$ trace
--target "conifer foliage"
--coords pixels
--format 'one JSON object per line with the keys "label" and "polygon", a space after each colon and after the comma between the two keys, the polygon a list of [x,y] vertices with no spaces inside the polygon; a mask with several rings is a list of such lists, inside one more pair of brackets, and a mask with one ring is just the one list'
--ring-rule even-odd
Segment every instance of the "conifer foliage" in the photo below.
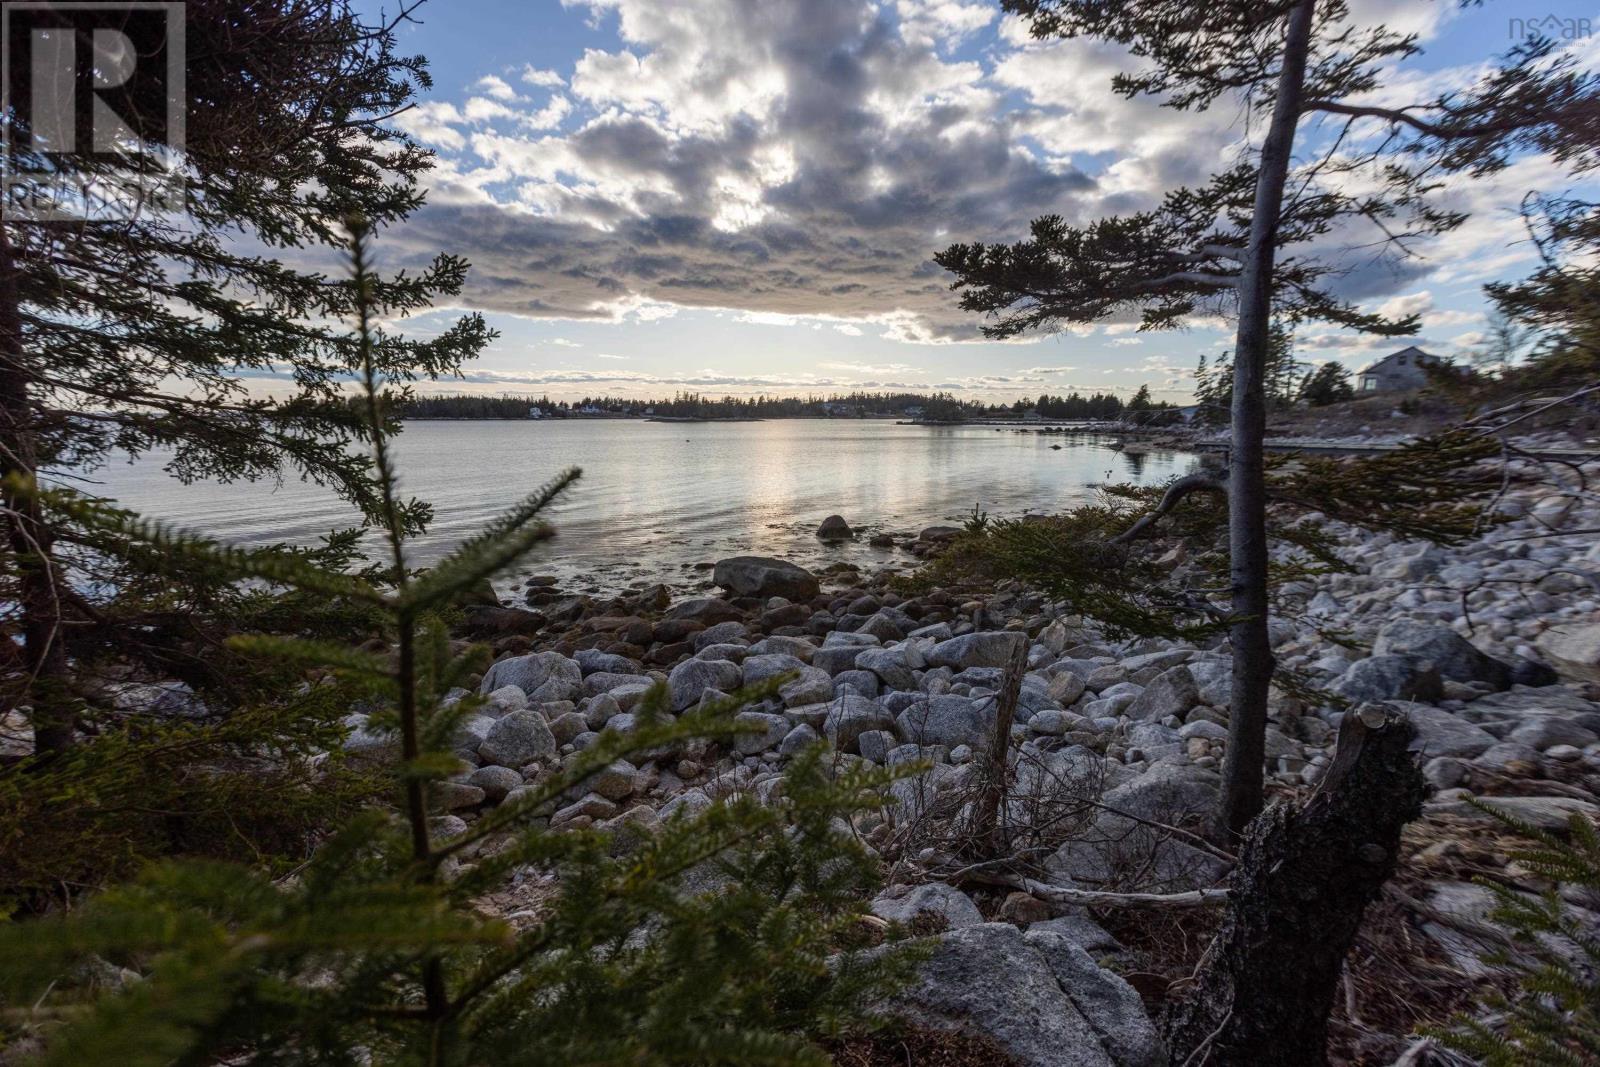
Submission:
{"label": "conifer foliage", "polygon": [[[38,223],[8,210],[0,224],[0,498],[4,506],[5,558],[0,559],[0,610],[24,641],[0,646],[0,706],[29,708],[38,747],[63,752],[75,740],[78,706],[67,643],[93,615],[72,592],[81,586],[69,549],[79,532],[29,486],[65,471],[81,476],[114,453],[167,452],[166,469],[180,479],[235,480],[296,474],[326,485],[375,516],[375,485],[364,448],[368,424],[344,403],[343,389],[359,358],[346,331],[328,327],[355,309],[347,281],[316,267],[340,256],[341,219],[359,212],[376,230],[403,220],[421,204],[432,154],[385,118],[408,108],[430,84],[424,60],[399,52],[398,30],[418,5],[407,2],[394,17],[369,19],[348,0],[190,0],[184,6],[186,97],[181,206],[140,211],[125,219]],[[69,178],[69,185],[92,182],[107,171],[159,171],[161,146],[133,138],[120,153],[41,153],[33,143],[21,104],[6,115],[13,197]],[[452,374],[494,337],[481,315],[469,313],[429,337],[408,337],[392,328],[376,335],[372,355],[392,386]],[[459,256],[445,254],[371,281],[374,306],[393,323],[460,292],[468,266]],[[167,108],[165,89],[122,101],[134,129],[164,128],[149,115]],[[253,376],[279,379],[279,397],[252,394],[246,383]]]}
{"label": "conifer foliage", "polygon": [[[0,929],[0,992],[19,1043],[41,1048],[40,1062],[51,1065],[212,1063],[289,1064],[763,1064],[828,1062],[808,1038],[840,1033],[858,1006],[906,971],[908,954],[841,952],[858,936],[860,908],[877,868],[843,820],[888,781],[881,770],[834,772],[818,748],[792,761],[779,797],[735,797],[633,834],[539,829],[540,817],[617,759],[739,733],[731,713],[775,689],[782,677],[675,718],[666,713],[664,686],[646,697],[632,731],[614,731],[466,827],[431,815],[434,786],[457,770],[451,738],[478,700],[456,687],[485,666],[483,649],[455,655],[437,613],[454,598],[552,534],[540,515],[579,475],[570,470],[524,500],[434,568],[414,572],[406,554],[408,502],[402,500],[383,424],[387,417],[371,321],[372,293],[364,225],[356,221],[352,251],[359,362],[390,574],[386,582],[321,570],[301,558],[238,552],[133,516],[81,506],[79,519],[170,569],[201,567],[369,603],[389,621],[398,654],[392,659],[330,642],[272,636],[236,639],[258,655],[329,669],[365,688],[382,709],[371,718],[398,736],[397,784],[402,814],[376,809],[353,820],[291,878],[275,881],[257,870],[210,861],[168,863],[63,915]],[[490,918],[478,904],[518,874],[544,889],[511,918]],[[139,974],[98,990],[83,976],[121,968]]]}
{"label": "conifer foliage", "polygon": [[1485,803],[1480,808],[1522,834],[1531,844],[1512,855],[1514,863],[1557,886],[1541,897],[1527,897],[1494,882],[1484,882],[1498,900],[1491,917],[1511,934],[1513,950],[1494,953],[1487,962],[1511,970],[1519,980],[1512,996],[1493,995],[1488,1002],[1490,1017],[1458,1017],[1453,1030],[1438,1031],[1433,1035],[1489,1067],[1562,1067],[1592,1063],[1600,1058],[1600,945],[1592,926],[1565,904],[1561,892],[1600,892],[1600,833],[1584,815],[1572,814],[1564,837],[1529,825]]}

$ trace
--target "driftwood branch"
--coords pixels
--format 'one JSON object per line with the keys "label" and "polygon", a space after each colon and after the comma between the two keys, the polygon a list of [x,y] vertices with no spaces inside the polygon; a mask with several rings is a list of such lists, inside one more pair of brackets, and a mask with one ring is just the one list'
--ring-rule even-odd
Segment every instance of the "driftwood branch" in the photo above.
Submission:
{"label": "driftwood branch", "polygon": [[1064,887],[1009,873],[972,872],[969,881],[1018,889],[1050,904],[1062,907],[1098,907],[1154,910],[1208,907],[1225,903],[1230,895],[1227,889],[1213,888],[1174,893],[1124,893]]}

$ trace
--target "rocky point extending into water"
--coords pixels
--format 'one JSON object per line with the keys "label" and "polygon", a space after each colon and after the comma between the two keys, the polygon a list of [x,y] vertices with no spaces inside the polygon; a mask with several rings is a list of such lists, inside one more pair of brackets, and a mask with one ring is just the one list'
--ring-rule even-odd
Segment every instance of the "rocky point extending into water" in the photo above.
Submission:
{"label": "rocky point extending into water", "polygon": [[[720,561],[713,574],[723,593],[672,602],[662,587],[636,589],[610,600],[565,596],[540,578],[529,584],[536,610],[478,607],[469,614],[477,634],[491,636],[502,655],[478,685],[488,702],[462,724],[456,749],[466,766],[442,797],[441,819],[452,826],[540,781],[607,732],[632,729],[636,705],[661,682],[678,713],[748,684],[788,675],[778,695],[738,713],[751,732],[726,749],[700,742],[637,764],[618,761],[549,811],[550,827],[650,825],[745,790],[766,798],[781,791],[785,762],[805,746],[826,738],[841,763],[928,764],[856,823],[862,838],[894,860],[894,884],[873,907],[883,917],[909,921],[926,911],[951,931],[900,1008],[915,1019],[992,1034],[1023,1064],[1072,1063],[1159,1063],[1153,1029],[1128,985],[1094,960],[1134,963],[1134,956],[1084,913],[1019,891],[969,894],[939,881],[949,857],[912,831],[946,798],[971,787],[990,739],[1005,666],[1022,641],[1027,655],[1010,741],[1020,797],[1057,790],[1098,798],[1041,864],[1055,886],[1173,891],[1214,885],[1227,868],[1218,857],[1148,824],[1199,825],[1216,806],[1232,677],[1223,641],[1113,640],[1072,609],[1010,583],[989,589],[937,589],[906,597],[845,565],[814,575],[783,561],[744,556]],[[1489,819],[1465,801],[1478,795],[1533,824],[1557,829],[1572,811],[1600,816],[1600,550],[1588,532],[1600,525],[1600,508],[1586,495],[1513,489],[1496,504],[1506,522],[1455,548],[1410,543],[1330,523],[1354,571],[1292,584],[1271,631],[1280,670],[1300,681],[1293,692],[1274,690],[1266,744],[1272,793],[1289,796],[1316,784],[1329,765],[1342,706],[1384,701],[1410,716],[1426,776],[1434,788],[1405,863],[1432,918],[1421,930],[1466,975],[1478,974],[1475,949],[1449,921],[1481,921],[1492,900],[1461,873],[1497,858]],[[374,753],[393,745],[352,716],[352,751]],[[1022,1021],[1024,1005],[1056,1021],[1048,1033]],[[935,527],[921,539],[929,553],[955,533]]]}

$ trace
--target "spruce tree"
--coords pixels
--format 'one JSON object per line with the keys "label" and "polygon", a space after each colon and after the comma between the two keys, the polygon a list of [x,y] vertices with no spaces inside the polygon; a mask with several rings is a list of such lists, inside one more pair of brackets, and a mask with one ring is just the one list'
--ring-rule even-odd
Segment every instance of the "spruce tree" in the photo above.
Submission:
{"label": "spruce tree", "polygon": [[[356,307],[351,282],[318,269],[317,261],[336,262],[343,236],[334,220],[359,213],[378,229],[404,219],[422,200],[419,178],[431,164],[431,155],[383,119],[405,108],[429,82],[423,60],[396,52],[395,21],[374,25],[345,0],[262,0],[243,9],[227,0],[194,0],[186,5],[187,134],[179,168],[185,189],[181,211],[148,209],[129,218],[39,222],[10,212],[0,220],[0,481],[8,533],[5,569],[22,647],[6,638],[3,707],[30,706],[38,747],[58,751],[72,742],[77,698],[68,670],[66,634],[89,615],[55,544],[76,538],[67,516],[40,510],[45,497],[31,491],[39,479],[91,469],[114,451],[171,450],[168,470],[181,480],[303,476],[331,486],[373,515],[379,503],[370,458],[356,444],[396,430],[393,420],[371,426],[345,403],[342,394],[359,356],[336,322]],[[161,147],[148,138],[128,143],[119,157],[49,154],[30,137],[27,100],[11,112],[12,182],[47,187],[63,169],[75,180],[161,167]],[[427,340],[377,334],[373,358],[397,390],[413,379],[451,374],[492,336],[481,317],[472,314]],[[398,320],[460,290],[467,265],[458,257],[443,254],[421,270],[372,280],[373,313]],[[123,100],[134,133],[160,129],[165,96]],[[264,397],[247,382],[262,376],[277,383],[279,396]],[[407,510],[408,524],[426,520],[425,508]]]}
{"label": "spruce tree", "polygon": [[[556,477],[427,571],[414,570],[406,552],[410,519],[383,426],[388,416],[364,228],[357,220],[349,282],[359,320],[355,348],[380,527],[390,553],[384,581],[321,569],[292,554],[236,551],[58,490],[45,491],[52,505],[105,534],[105,543],[174,571],[201,569],[369,603],[388,619],[398,652],[391,658],[333,642],[265,636],[237,640],[258,654],[336,672],[369,688],[377,725],[397,737],[399,815],[373,809],[324,843],[295,878],[275,882],[251,868],[211,862],[167,863],[68,912],[0,930],[0,997],[42,1050],[40,1064],[166,1067],[172,1063],[349,1064],[827,1064],[813,1037],[843,1032],[868,1002],[908,975],[914,951],[861,952],[860,918],[878,866],[844,821],[893,779],[885,770],[834,768],[821,744],[791,761],[781,791],[763,799],[738,794],[650,829],[548,831],[537,820],[617,759],[740,734],[732,713],[775,692],[785,675],[673,718],[661,684],[638,706],[633,730],[613,730],[462,830],[433,818],[434,790],[460,766],[450,750],[459,725],[482,701],[455,688],[486,665],[483,648],[456,653],[438,616],[451,602],[552,534],[541,513],[579,477],[575,470]],[[482,900],[518,872],[550,875],[550,893],[516,921],[483,913]],[[105,965],[138,967],[142,976],[107,989],[83,979]]]}
{"label": "spruce tree", "polygon": [[1300,397],[1313,407],[1320,407],[1355,399],[1348,369],[1336,362],[1330,361],[1324,363],[1306,378],[1300,390]]}
{"label": "spruce tree", "polygon": [[[1600,386],[1600,264],[1595,255],[1600,246],[1600,202],[1574,194],[1529,197],[1522,209],[1539,256],[1539,266],[1528,278],[1512,283],[1493,283],[1485,288],[1499,312],[1491,324],[1499,340],[1497,361],[1505,365],[1525,347],[1531,348],[1526,365],[1519,368],[1517,380],[1534,388]],[[1590,143],[1600,145],[1600,131],[1589,130]]]}

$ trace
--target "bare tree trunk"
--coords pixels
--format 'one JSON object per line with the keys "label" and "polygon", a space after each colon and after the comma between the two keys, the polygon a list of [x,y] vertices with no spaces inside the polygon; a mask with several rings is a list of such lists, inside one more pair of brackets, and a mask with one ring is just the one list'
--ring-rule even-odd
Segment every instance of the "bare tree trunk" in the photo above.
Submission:
{"label": "bare tree trunk", "polygon": [[1022,680],[1027,668],[1029,641],[1026,633],[1019,633],[1017,647],[1008,661],[1001,690],[996,698],[996,716],[987,758],[984,784],[974,812],[972,840],[975,847],[986,859],[1001,855],[1003,846],[999,830],[999,809],[1008,790],[1010,737]]}
{"label": "bare tree trunk", "polygon": [[1395,870],[1402,828],[1419,814],[1426,785],[1408,748],[1414,732],[1402,718],[1386,717],[1380,704],[1345,715],[1334,760],[1317,793],[1302,811],[1276,804],[1251,824],[1228,888],[1228,911],[1196,979],[1195,992],[1169,1015],[1167,1029],[1174,1063],[1208,1064],[1212,1067],[1311,1067],[1326,1063],[1327,1019],[1342,971],[1365,910]]}
{"label": "bare tree trunk", "polygon": [[1263,446],[1265,431],[1265,368],[1268,355],[1275,242],[1302,100],[1305,68],[1316,0],[1302,0],[1289,12],[1277,91],[1271,122],[1261,149],[1250,237],[1239,281],[1239,318],[1234,357],[1229,489],[1229,529],[1231,584],[1232,691],[1221,817],[1221,825],[1237,834],[1261,809],[1267,700],[1274,664],[1268,633],[1268,542],[1266,533]]}
{"label": "bare tree trunk", "polygon": [[53,540],[33,489],[39,463],[23,352],[18,271],[5,225],[0,222],[0,501],[4,507],[9,548],[17,562],[18,599],[22,617],[24,645],[18,671],[8,673],[1,693],[5,711],[23,702],[30,706],[36,752],[62,752],[72,744],[75,721],[74,702],[67,685],[67,662],[63,636],[60,631],[61,600],[52,553]]}

